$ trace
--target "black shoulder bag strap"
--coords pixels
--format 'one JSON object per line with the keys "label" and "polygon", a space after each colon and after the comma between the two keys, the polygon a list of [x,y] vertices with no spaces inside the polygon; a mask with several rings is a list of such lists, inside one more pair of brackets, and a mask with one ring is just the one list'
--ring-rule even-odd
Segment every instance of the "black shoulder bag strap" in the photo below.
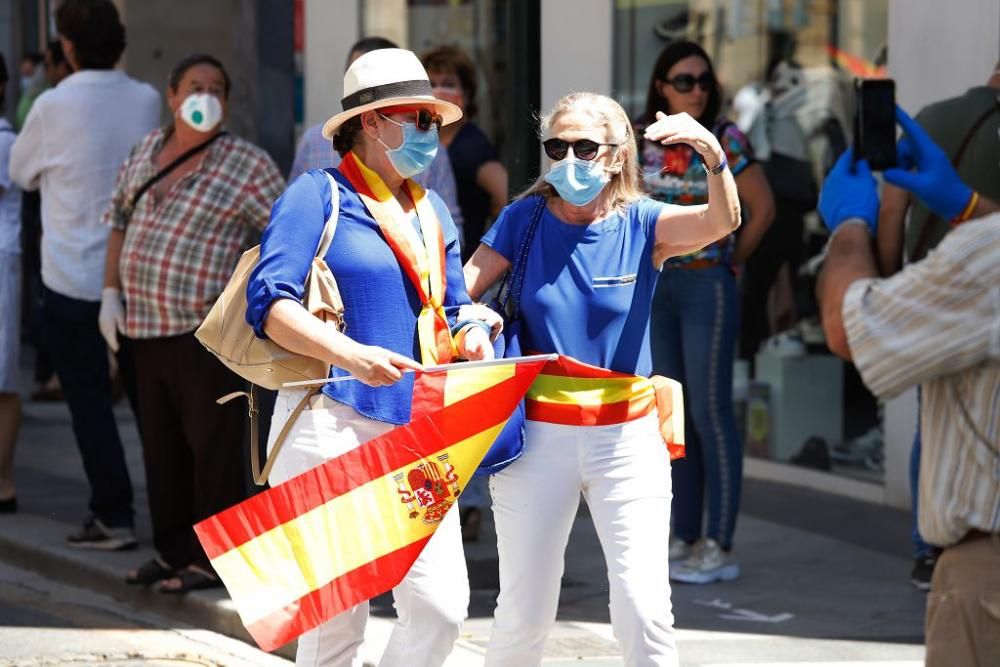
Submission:
{"label": "black shoulder bag strap", "polygon": [[[502,281],[497,294],[497,302],[501,309],[501,313],[509,322],[519,316],[520,295],[523,286],[526,263],[533,238],[546,204],[546,197],[539,195],[522,243],[513,261],[511,269],[505,275]],[[506,286],[506,294],[503,292]]]}
{"label": "black shoulder bag strap", "polygon": [[136,191],[132,198],[128,208],[126,216],[129,220],[138,202],[141,198],[151,187],[171,173],[184,163],[203,151],[220,138],[228,134],[228,132],[223,131],[214,135],[205,141],[193,147],[186,151],[155,174],[142,184]]}
{"label": "black shoulder bag strap", "polygon": [[[966,150],[974,136],[980,128],[993,113],[1000,112],[1000,94],[994,98],[994,102],[970,127],[962,141],[952,161],[952,165],[957,169]],[[915,262],[924,258],[929,250],[927,247],[930,241],[930,228],[940,221],[940,216],[931,212],[925,221],[913,250],[911,262]]]}

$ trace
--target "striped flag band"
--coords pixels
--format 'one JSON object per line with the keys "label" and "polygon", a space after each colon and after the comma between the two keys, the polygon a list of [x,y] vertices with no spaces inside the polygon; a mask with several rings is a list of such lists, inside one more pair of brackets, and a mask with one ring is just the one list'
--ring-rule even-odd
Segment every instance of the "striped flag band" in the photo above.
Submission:
{"label": "striped flag band", "polygon": [[681,384],[659,376],[649,378],[617,372],[583,363],[565,355],[546,364],[526,395],[526,418],[536,421],[577,426],[603,426],[623,423],[644,417],[657,410],[660,422],[660,429],[673,460],[684,455],[683,402]]}

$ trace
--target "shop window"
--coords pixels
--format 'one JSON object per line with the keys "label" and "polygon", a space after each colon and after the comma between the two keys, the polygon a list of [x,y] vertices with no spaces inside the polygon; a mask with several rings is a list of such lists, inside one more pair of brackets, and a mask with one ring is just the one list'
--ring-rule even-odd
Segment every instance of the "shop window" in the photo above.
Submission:
{"label": "shop window", "polygon": [[738,429],[742,434],[747,454],[879,482],[884,478],[881,420],[876,402],[863,386],[854,368],[827,352],[813,294],[816,259],[826,239],[815,210],[818,187],[830,166],[850,140],[852,77],[884,75],[888,0],[616,0],[613,26],[614,94],[637,122],[644,112],[653,66],[663,47],[676,40],[698,42],[711,58],[722,89],[722,112],[746,134],[775,194],[777,211],[772,242],[759,250],[766,253],[740,269],[743,306],[733,394]]}

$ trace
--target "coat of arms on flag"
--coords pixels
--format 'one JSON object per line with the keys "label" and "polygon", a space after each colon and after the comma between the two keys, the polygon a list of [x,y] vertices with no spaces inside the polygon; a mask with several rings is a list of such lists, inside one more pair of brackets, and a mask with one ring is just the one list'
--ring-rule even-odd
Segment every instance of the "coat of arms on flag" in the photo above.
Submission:
{"label": "coat of arms on flag", "polygon": [[346,453],[195,525],[195,531],[216,571],[223,580],[248,631],[262,649],[273,650],[344,611],[396,586],[405,576],[448,510],[455,504],[478,465],[551,355],[447,366],[446,372],[422,374],[415,383],[412,422],[371,440]]}

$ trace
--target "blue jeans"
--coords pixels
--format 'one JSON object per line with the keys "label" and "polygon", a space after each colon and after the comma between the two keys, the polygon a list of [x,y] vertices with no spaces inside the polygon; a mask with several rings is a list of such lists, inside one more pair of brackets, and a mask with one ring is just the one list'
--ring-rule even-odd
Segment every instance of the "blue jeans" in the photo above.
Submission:
{"label": "blue jeans", "polygon": [[50,354],[72,417],[73,429],[91,491],[89,510],[108,527],[131,527],[133,523],[133,492],[122,445],[113,412],[107,347],[98,327],[99,303],[74,299],[45,288],[43,296],[42,321],[42,334],[46,348]]}
{"label": "blue jeans", "polygon": [[[714,539],[727,549],[731,546],[739,506],[742,476],[742,446],[735,424],[732,397],[732,378],[735,348],[738,335],[738,291],[734,277],[728,268],[721,266],[700,269],[663,268],[653,299],[651,326],[651,343],[654,372],[681,381],[685,393],[687,457],[672,465],[673,495],[673,535],[690,543],[704,536]],[[707,503],[707,528],[702,531],[702,512]]]}

